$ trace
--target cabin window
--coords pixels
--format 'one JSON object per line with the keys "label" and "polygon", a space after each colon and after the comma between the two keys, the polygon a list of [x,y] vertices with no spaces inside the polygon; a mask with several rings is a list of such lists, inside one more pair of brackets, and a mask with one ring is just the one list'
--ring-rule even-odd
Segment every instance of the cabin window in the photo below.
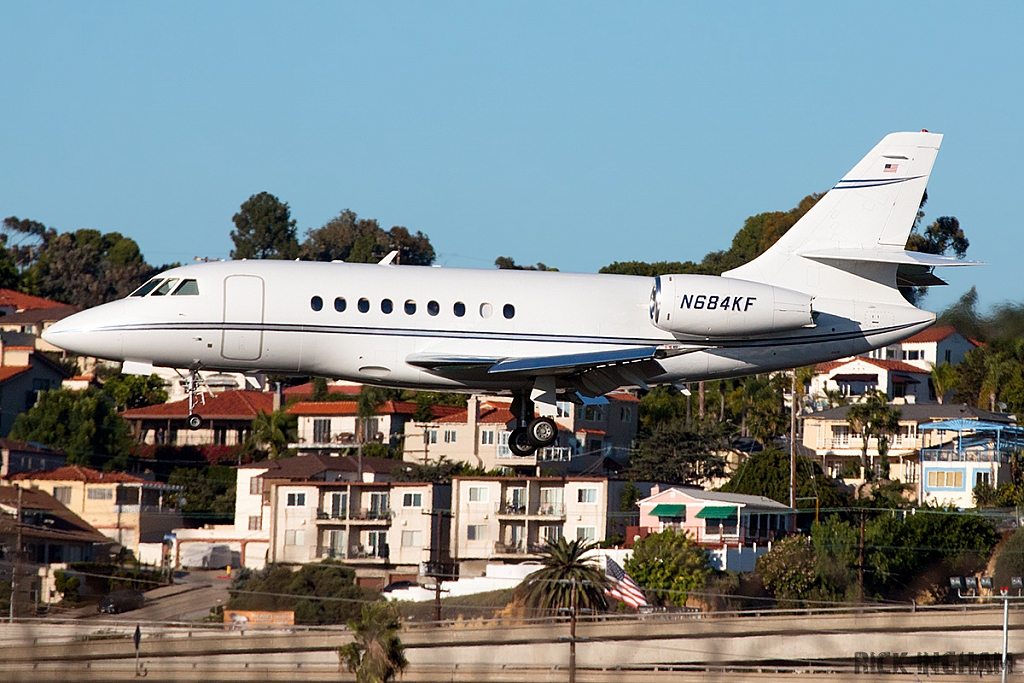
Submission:
{"label": "cabin window", "polygon": [[453,307],[454,314],[458,317],[463,317],[465,314],[465,304],[462,302],[456,302]]}
{"label": "cabin window", "polygon": [[386,314],[392,313],[393,309],[393,302],[389,299],[383,299],[381,302],[381,311]]}
{"label": "cabin window", "polygon": [[163,280],[158,277],[147,282],[131,294],[132,297],[143,297],[158,286]]}
{"label": "cabin window", "polygon": [[315,311],[320,311],[323,307],[323,301],[321,297],[317,296],[313,296],[310,301],[311,308]]}
{"label": "cabin window", "polygon": [[404,306],[404,310],[406,314],[411,315],[415,314],[417,306],[415,301],[410,299],[405,302]]}
{"label": "cabin window", "polygon": [[503,314],[506,319],[512,319],[515,314],[515,307],[511,304],[505,304],[503,308]]}
{"label": "cabin window", "polygon": [[493,309],[491,304],[485,302],[480,305],[479,311],[481,317],[486,318],[490,318],[492,314]]}
{"label": "cabin window", "polygon": [[341,297],[336,297],[334,301],[334,307],[337,312],[345,312],[347,304],[345,299]]}
{"label": "cabin window", "polygon": [[439,314],[439,305],[437,301],[428,301],[427,308],[428,315],[435,316]]}
{"label": "cabin window", "polygon": [[174,292],[171,294],[176,296],[181,295],[199,295],[199,288],[195,279],[184,279]]}
{"label": "cabin window", "polygon": [[362,298],[358,300],[357,307],[360,313],[367,313],[369,309],[369,302],[366,298]]}
{"label": "cabin window", "polygon": [[154,292],[153,290],[152,296],[162,296],[168,294],[176,283],[178,282],[178,278],[172,278],[165,280]]}

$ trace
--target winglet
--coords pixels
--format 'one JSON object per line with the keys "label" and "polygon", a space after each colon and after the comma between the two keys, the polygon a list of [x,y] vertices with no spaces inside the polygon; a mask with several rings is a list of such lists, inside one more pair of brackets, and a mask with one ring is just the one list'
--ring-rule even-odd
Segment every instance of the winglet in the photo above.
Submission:
{"label": "winglet", "polygon": [[399,250],[393,250],[377,263],[383,266],[391,265],[396,256],[399,254]]}

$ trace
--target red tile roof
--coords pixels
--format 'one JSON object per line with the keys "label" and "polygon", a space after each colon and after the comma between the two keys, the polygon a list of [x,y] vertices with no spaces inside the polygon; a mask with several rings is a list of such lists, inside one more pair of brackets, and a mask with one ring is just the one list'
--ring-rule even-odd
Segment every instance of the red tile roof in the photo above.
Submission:
{"label": "red tile roof", "polygon": [[18,311],[59,307],[68,305],[66,304],[30,295],[8,289],[0,289],[0,307],[13,307]]}
{"label": "red tile roof", "polygon": [[81,307],[70,305],[59,304],[54,306],[43,308],[31,309],[0,317],[0,324],[7,325],[12,325],[33,324],[43,322],[53,322],[61,320],[83,310]]}
{"label": "red tile roof", "polygon": [[[953,326],[934,326],[916,334],[904,340],[904,343],[932,343],[941,341],[958,332]],[[968,340],[977,347],[979,343],[968,338]]]}
{"label": "red tile roof", "polygon": [[636,396],[627,392],[612,392],[605,395],[607,399],[623,402],[632,402],[639,403],[640,399]]}
{"label": "red tile roof", "polygon": [[53,470],[24,472],[11,475],[7,479],[14,480],[78,481],[89,483],[154,483],[126,473],[118,472],[104,472],[77,465],[68,465]]}
{"label": "red tile roof", "polygon": [[901,361],[895,360],[876,359],[872,358],[858,356],[850,359],[839,361],[832,361],[820,363],[815,366],[815,372],[818,374],[823,374],[857,361],[861,361],[891,372],[899,372],[921,374],[930,374],[927,370],[921,368]]}
{"label": "red tile roof", "polygon": [[[308,397],[312,396],[313,390],[313,382],[308,382],[303,384],[290,387],[283,389],[282,394],[288,399]],[[361,385],[336,385],[328,384],[328,394],[332,395],[339,394],[352,395],[354,396],[359,394],[361,389]]]}
{"label": "red tile roof", "polygon": [[[274,394],[267,392],[236,390],[205,397],[205,404],[201,402],[195,406],[195,412],[204,418],[217,419],[252,420],[262,412],[269,413],[273,411]],[[126,410],[121,415],[127,419],[186,418],[189,412],[187,398],[179,401]]]}
{"label": "red tile roof", "polygon": [[[353,416],[357,414],[357,401],[326,401],[324,402],[298,402],[288,408],[285,413],[302,416]],[[386,401],[377,408],[376,415],[412,415],[417,409],[417,403],[396,401]],[[449,415],[460,411],[464,413],[465,409],[449,406],[431,406],[435,416]]]}
{"label": "red tile roof", "polygon": [[0,383],[5,382],[31,369],[33,365],[28,365],[24,366],[0,366]]}

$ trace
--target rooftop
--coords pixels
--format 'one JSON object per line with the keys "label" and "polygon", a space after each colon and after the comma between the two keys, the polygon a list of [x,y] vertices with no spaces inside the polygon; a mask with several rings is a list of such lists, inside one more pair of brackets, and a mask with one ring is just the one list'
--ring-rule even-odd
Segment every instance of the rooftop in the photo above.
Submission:
{"label": "rooftop", "polygon": [[[934,326],[916,334],[904,340],[903,343],[933,343],[942,341],[951,336],[959,333],[953,326],[946,325],[942,326]],[[981,345],[971,338],[964,337],[975,346]]]}
{"label": "rooftop", "polygon": [[68,305],[63,303],[22,293],[14,290],[0,288],[0,307],[12,307],[19,312],[29,310],[59,307]]}
{"label": "rooftop", "polygon": [[[900,420],[920,423],[961,418],[965,419],[982,420],[1006,424],[1010,424],[1014,422],[1012,415],[992,412],[964,404],[930,404],[921,404],[890,405],[900,411]],[[846,421],[850,406],[848,405],[799,416],[804,420]]]}
{"label": "rooftop", "polygon": [[[21,525],[22,534],[30,538],[40,538],[87,543],[114,544],[113,540],[104,535],[47,493],[32,489],[21,489],[21,501],[23,514],[41,512],[56,523],[45,523],[39,526],[28,524]],[[18,487],[0,487],[0,511],[7,514],[0,514],[0,534],[13,533],[16,529],[14,523],[18,500]]]}
{"label": "rooftop", "polygon": [[12,481],[25,480],[48,481],[80,481],[88,483],[139,483],[154,484],[156,483],[122,472],[104,472],[78,465],[67,465],[52,470],[23,472],[11,475],[7,478]]}
{"label": "rooftop", "polygon": [[[311,454],[258,463],[253,463],[245,467],[249,468],[264,467],[269,470],[262,476],[268,479],[286,479],[294,481],[320,480],[326,478],[318,476],[331,472],[358,473],[358,460],[356,456]],[[384,458],[362,456],[362,471],[379,474],[389,474],[401,461]]]}
{"label": "rooftop", "polygon": [[921,374],[929,374],[928,371],[916,366],[901,361],[870,358],[859,356],[849,358],[835,361],[831,361],[820,363],[815,366],[815,372],[818,374],[823,374],[852,363],[859,362],[863,362],[877,367],[890,372],[897,372]]}
{"label": "rooftop", "polygon": [[77,306],[60,304],[46,308],[31,309],[0,317],[0,325],[29,324],[58,321],[83,310]]}
{"label": "rooftop", "polygon": [[[262,412],[270,414],[273,410],[274,394],[267,392],[235,390],[205,396],[205,403],[199,402],[194,411],[205,419],[240,420],[252,420]],[[121,415],[127,419],[153,419],[157,418],[186,419],[189,413],[188,399],[126,410]]]}

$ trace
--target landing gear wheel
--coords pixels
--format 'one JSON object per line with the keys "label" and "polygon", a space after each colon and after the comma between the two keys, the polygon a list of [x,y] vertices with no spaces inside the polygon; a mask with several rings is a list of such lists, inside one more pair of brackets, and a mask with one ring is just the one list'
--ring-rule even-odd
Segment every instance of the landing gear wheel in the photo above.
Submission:
{"label": "landing gear wheel", "polygon": [[527,433],[529,441],[535,448],[544,448],[550,446],[557,440],[558,432],[557,426],[553,419],[546,417],[540,417],[530,421],[527,428]]}
{"label": "landing gear wheel", "polygon": [[515,428],[509,436],[508,445],[509,449],[515,456],[524,457],[531,455],[534,451],[535,447],[531,442],[526,429],[520,428]]}
{"label": "landing gear wheel", "polygon": [[195,431],[200,429],[202,425],[202,419],[200,415],[192,413],[188,416],[187,421],[187,425],[190,430]]}

